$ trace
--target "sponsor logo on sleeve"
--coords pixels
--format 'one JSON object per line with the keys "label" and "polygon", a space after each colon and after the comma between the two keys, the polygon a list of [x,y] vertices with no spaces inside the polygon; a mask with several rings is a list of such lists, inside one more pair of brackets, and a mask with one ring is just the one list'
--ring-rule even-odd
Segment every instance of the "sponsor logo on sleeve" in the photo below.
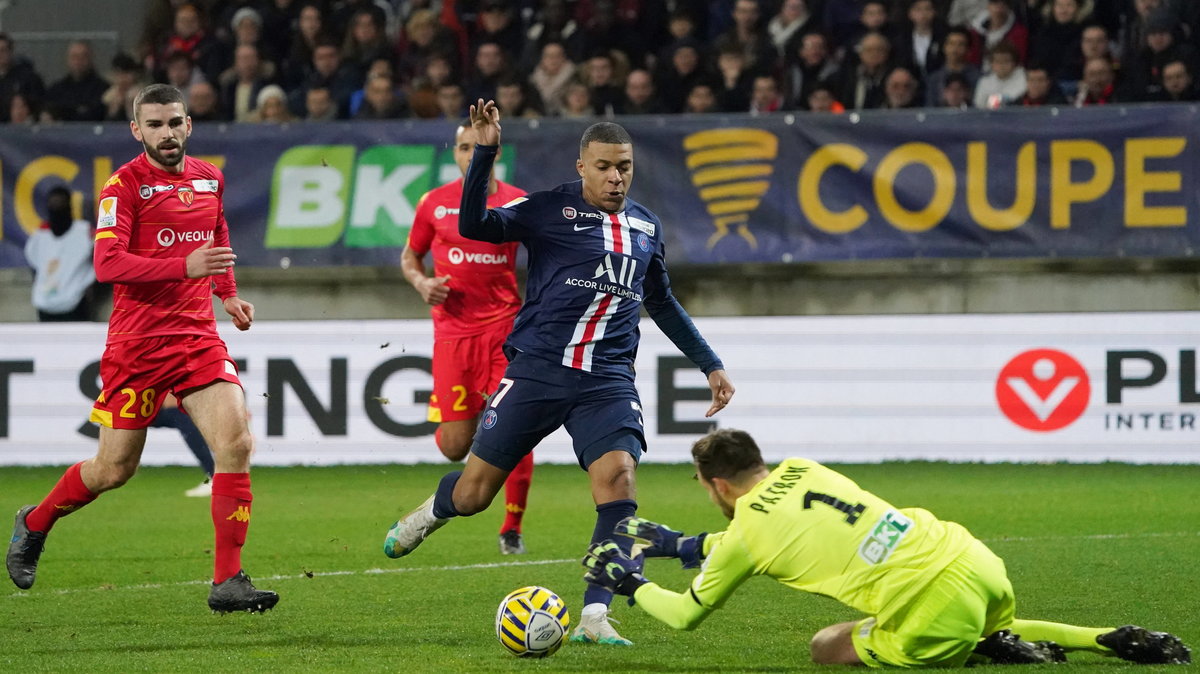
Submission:
{"label": "sponsor logo on sleeve", "polygon": [[633,217],[629,217],[627,218],[630,228],[644,232],[650,236],[654,236],[656,230],[654,223]]}
{"label": "sponsor logo on sleeve", "polygon": [[119,175],[114,174],[106,181],[103,187],[106,188],[115,185],[121,186],[122,184],[121,180]]}
{"label": "sponsor logo on sleeve", "polygon": [[116,219],[117,197],[116,196],[102,198],[99,203],[99,215],[97,225],[98,228],[114,227],[116,223]]}
{"label": "sponsor logo on sleeve", "polygon": [[192,181],[192,189],[196,192],[218,192],[219,181],[211,179],[198,179]]}
{"label": "sponsor logo on sleeve", "polygon": [[578,214],[575,208],[570,206],[565,206],[562,210],[563,217],[568,220],[572,220],[576,218]]}

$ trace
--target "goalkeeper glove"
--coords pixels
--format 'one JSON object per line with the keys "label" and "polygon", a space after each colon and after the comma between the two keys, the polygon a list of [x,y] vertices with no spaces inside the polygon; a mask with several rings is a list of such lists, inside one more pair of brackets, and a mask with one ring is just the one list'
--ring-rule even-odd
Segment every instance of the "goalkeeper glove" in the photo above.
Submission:
{"label": "goalkeeper glove", "polygon": [[643,555],[648,558],[658,557],[679,558],[684,569],[699,567],[703,559],[703,542],[707,534],[703,533],[695,536],[684,536],[682,532],[671,529],[666,526],[648,520],[635,517],[627,517],[620,521],[614,529],[614,533],[634,539],[633,556]]}
{"label": "goalkeeper glove", "polygon": [[628,556],[610,539],[602,542],[592,544],[582,562],[587,570],[584,577],[587,582],[603,587],[617,594],[632,598],[637,589],[649,581],[640,572],[641,564]]}

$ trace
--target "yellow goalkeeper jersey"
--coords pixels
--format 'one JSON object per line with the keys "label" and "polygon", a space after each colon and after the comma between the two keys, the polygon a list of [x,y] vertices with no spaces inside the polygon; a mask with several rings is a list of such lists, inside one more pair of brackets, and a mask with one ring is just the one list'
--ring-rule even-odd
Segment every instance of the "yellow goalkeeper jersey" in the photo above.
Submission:
{"label": "yellow goalkeeper jersey", "polygon": [[805,458],[790,458],[736,502],[734,516],[725,532],[709,535],[704,542],[706,561],[686,594],[675,593],[649,582],[637,591],[634,598],[645,611],[676,628],[693,629],[710,611],[721,606],[740,584],[753,575],[765,575],[797,590],[829,596],[884,622],[898,609],[903,607],[975,539],[962,525],[939,520],[924,508],[897,508],[862,488],[846,476]]}

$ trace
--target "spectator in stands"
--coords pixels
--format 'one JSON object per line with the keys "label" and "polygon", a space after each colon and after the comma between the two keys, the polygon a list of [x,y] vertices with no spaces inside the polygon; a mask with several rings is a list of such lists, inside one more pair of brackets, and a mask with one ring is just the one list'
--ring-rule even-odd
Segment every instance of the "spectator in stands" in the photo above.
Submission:
{"label": "spectator in stands", "polygon": [[1183,61],[1191,66],[1197,63],[1197,51],[1190,43],[1176,41],[1175,32],[1179,25],[1163,9],[1150,16],[1145,25],[1144,34],[1144,43],[1138,52],[1123,60],[1128,65],[1121,70],[1125,83],[1125,91],[1129,99],[1137,101],[1151,101],[1160,99],[1163,85],[1162,71],[1165,64],[1172,61]]}
{"label": "spectator in stands", "polygon": [[841,113],[845,111],[844,106],[837,100],[835,88],[830,82],[819,82],[811,89],[805,102],[805,108],[814,113]]}
{"label": "spectator in stands", "polygon": [[949,108],[963,110],[970,108],[973,94],[970,83],[962,73],[956,72],[947,74],[941,86],[940,98],[938,102],[938,107]]}
{"label": "spectator in stands", "polygon": [[855,44],[864,35],[870,32],[876,32],[889,36],[893,34],[892,27],[889,22],[887,0],[861,0],[858,23],[851,36],[850,44]]}
{"label": "spectator in stands", "polygon": [[300,3],[293,0],[269,0],[260,6],[262,22],[261,29],[261,37],[262,53],[275,63],[281,75],[283,61],[288,55],[295,33],[293,27],[297,21],[300,9]]}
{"label": "spectator in stands", "polygon": [[348,102],[354,91],[360,88],[361,79],[353,68],[344,67],[340,60],[340,51],[337,45],[329,39],[321,38],[314,49],[309,72],[302,87],[292,92],[289,101],[290,109],[294,112],[299,111],[303,113],[307,90],[316,87],[322,87],[330,90],[339,109],[339,117],[344,116],[344,111],[348,109]]}
{"label": "spectator in stands", "polygon": [[437,14],[429,9],[418,9],[411,13],[406,24],[405,32],[407,39],[407,44],[400,55],[398,63],[398,79],[403,82],[410,82],[421,75],[421,66],[430,58],[436,56],[446,57],[448,61],[456,63],[461,61],[454,35],[439,22]]}
{"label": "spectator in stands", "polygon": [[[507,77],[499,82],[497,88],[497,104],[504,118],[511,119],[535,119],[544,115],[540,100],[534,90],[525,81],[515,77]],[[622,102],[618,101],[618,105]]]}
{"label": "spectator in stands", "polygon": [[592,55],[584,64],[581,74],[581,79],[589,87],[589,94],[595,114],[610,117],[614,115],[622,100],[623,94],[617,80],[616,67],[612,54],[606,51],[602,51]]}
{"label": "spectator in stands", "polygon": [[590,96],[590,91],[586,85],[576,80],[571,80],[562,92],[558,116],[565,119],[584,119],[593,118],[595,114]]}
{"label": "spectator in stands", "polygon": [[229,53],[236,51],[236,47],[243,45],[251,45],[257,48],[263,60],[274,63],[278,55],[263,50],[267,44],[262,41],[262,16],[253,6],[243,6],[233,14],[231,20],[231,39],[225,51]]}
{"label": "spectator in stands", "polygon": [[100,121],[104,119],[106,111],[102,99],[110,84],[97,74],[94,67],[91,44],[85,41],[78,40],[70,43],[67,49],[67,74],[48,88],[46,94],[46,105],[52,108],[56,119],[67,121]]}
{"label": "spectator in stands", "polygon": [[286,92],[279,86],[274,84],[265,85],[258,93],[255,102],[255,107],[250,113],[245,121],[255,123],[282,123],[294,121],[295,117],[288,108],[288,101]]}
{"label": "spectator in stands", "polygon": [[558,115],[563,110],[564,94],[567,86],[576,79],[576,67],[567,57],[564,44],[556,42],[548,42],[544,45],[540,60],[528,79],[546,103],[547,114]]}
{"label": "spectator in stands", "polygon": [[749,110],[752,115],[765,115],[780,111],[783,101],[778,82],[771,74],[759,74],[754,77]]}
{"label": "spectator in stands", "polygon": [[543,0],[540,4],[540,8],[525,33],[525,41],[518,63],[521,72],[531,72],[540,58],[544,44],[552,41],[563,44],[569,56],[574,60],[582,56],[582,36],[579,25],[571,16],[565,0]]}
{"label": "spectator in stands", "polygon": [[323,33],[323,14],[316,0],[311,0],[300,7],[297,17],[296,26],[287,55],[283,62],[282,69],[284,87],[290,91],[302,86],[309,70],[314,50]]}
{"label": "spectator in stands", "polygon": [[816,85],[837,74],[838,66],[830,57],[826,38],[823,34],[814,32],[801,34],[798,40],[790,44],[785,52],[783,76],[782,78],[786,109],[806,109],[808,95]]}
{"label": "spectator in stands", "polygon": [[634,69],[626,79],[624,100],[619,113],[628,115],[649,114],[661,114],[668,112],[657,95],[653,78],[647,70],[641,69]]}
{"label": "spectator in stands", "polygon": [[179,52],[188,55],[193,63],[209,81],[215,81],[222,69],[222,54],[219,44],[203,30],[200,13],[195,5],[186,3],[176,6],[172,30],[160,43],[148,68],[154,71],[163,68],[169,55]]}
{"label": "spectator in stands", "polygon": [[675,44],[671,52],[670,60],[663,64],[656,79],[656,90],[667,112],[676,113],[681,111],[688,92],[695,83],[703,78],[701,63],[702,46],[698,42],[686,39]]}
{"label": "spectator in stands", "polygon": [[1165,64],[1162,69],[1162,76],[1163,86],[1162,91],[1156,100],[1167,102],[1194,102],[1200,99],[1200,95],[1195,88],[1190,66],[1185,61],[1175,60]]}
{"label": "spectator in stands", "polygon": [[955,74],[962,75],[967,81],[969,90],[973,90],[979,78],[979,71],[977,67],[966,60],[970,39],[969,31],[960,27],[951,27],[947,32],[942,44],[942,54],[944,61],[942,68],[928,75],[926,82],[926,106],[932,107],[940,105],[942,88],[950,75]]}
{"label": "spectator in stands", "polygon": [[889,69],[891,49],[889,40],[880,33],[870,32],[863,36],[856,47],[857,59],[847,57],[838,75],[838,99],[844,103],[848,109],[859,110],[879,107],[883,100],[883,81]]}
{"label": "spectator in stands", "polygon": [[365,93],[362,105],[355,115],[355,119],[364,120],[383,120],[404,118],[409,116],[409,112],[404,100],[399,94],[393,81],[388,75],[380,73],[371,76],[364,87]]}
{"label": "spectator in stands", "polygon": [[717,70],[720,77],[721,88],[717,92],[720,108],[725,111],[734,112],[744,112],[749,110],[754,83],[755,75],[748,67],[744,51],[735,45],[728,45],[719,51],[717,58]]}
{"label": "spectator in stands", "polygon": [[740,49],[745,57],[747,70],[757,73],[768,73],[773,71],[778,54],[772,41],[760,23],[761,16],[757,0],[736,0],[732,14],[734,23],[730,29],[715,40],[714,47],[719,52],[728,49]]}
{"label": "spectator in stands", "polygon": [[686,38],[698,39],[698,28],[695,17],[683,4],[677,4],[676,9],[668,16],[667,33],[667,38],[671,43]]}
{"label": "spectator in stands", "polygon": [[904,66],[899,66],[892,69],[886,77],[884,83],[884,99],[881,108],[888,109],[903,109],[920,107],[919,82],[914,73]]}
{"label": "spectator in stands", "polygon": [[383,77],[393,84],[396,83],[395,70],[390,60],[381,58],[371,63],[365,75],[363,87],[352,94],[348,104],[348,117],[352,119],[357,117],[365,99],[368,86],[372,77]]}
{"label": "spectator in stands", "polygon": [[940,70],[944,61],[942,54],[942,43],[945,37],[945,30],[937,20],[933,0],[908,0],[908,6],[904,28],[897,32],[895,43],[898,62],[905,65],[923,80],[931,73]]}
{"label": "spectator in stands", "polygon": [[394,55],[388,43],[384,30],[383,20],[379,13],[368,9],[360,9],[353,14],[342,48],[342,63],[347,67],[357,69],[364,78],[372,63],[381,59],[393,61]]}
{"label": "spectator in stands", "polygon": [[105,121],[129,121],[133,119],[133,100],[142,87],[147,83],[144,78],[142,68],[132,56],[123,52],[118,52],[112,60],[111,86],[104,93],[101,100],[105,107]]}
{"label": "spectator in stands", "polygon": [[206,81],[193,83],[186,92],[186,97],[188,101],[188,113],[194,123],[228,121],[223,117],[216,89]]}
{"label": "spectator in stands", "polygon": [[308,90],[305,97],[305,112],[303,117],[304,121],[319,122],[336,121],[338,113],[338,108],[331,92],[327,87],[315,87]]}
{"label": "spectator in stands", "polygon": [[[1126,14],[1119,51],[1121,57],[1125,59],[1134,54],[1145,45],[1148,25],[1154,15],[1161,12],[1165,13],[1173,9],[1166,6],[1163,0],[1131,0],[1130,4],[1133,11]],[[1169,15],[1171,22],[1178,22],[1177,12],[1170,11]]]}
{"label": "spectator in stands", "polygon": [[1005,41],[997,44],[990,49],[988,60],[991,72],[981,77],[975,88],[974,99],[974,107],[981,109],[995,109],[1019,100],[1026,92],[1025,70],[1019,64],[1019,52],[1015,46]]}
{"label": "spectator in stands", "polygon": [[700,81],[694,85],[688,94],[683,112],[690,114],[703,114],[720,112],[717,96],[712,84],[707,81]]}
{"label": "spectator in stands", "polygon": [[[618,6],[615,0],[589,0],[590,11],[577,11],[577,20],[582,24],[581,47],[584,53],[591,53],[597,50],[616,50],[622,53],[627,61],[634,66],[641,67],[645,64],[648,48],[652,45],[664,43],[643,35],[642,26],[638,26],[638,8],[632,8],[634,18],[626,17],[622,21],[618,15]],[[578,10],[587,10],[583,6]]]}
{"label": "spectator in stands", "polygon": [[1066,105],[1068,101],[1056,84],[1047,66],[1040,63],[1035,62],[1025,69],[1026,79],[1026,93],[1013,104],[1028,107]]}
{"label": "spectator in stands", "polygon": [[10,112],[14,96],[20,95],[28,108],[29,101],[40,101],[44,96],[45,90],[44,83],[28,59],[16,55],[14,41],[5,33],[0,33],[0,122],[10,122]]}
{"label": "spectator in stands", "polygon": [[35,274],[31,300],[40,321],[89,321],[93,319],[93,289],[96,281],[92,262],[92,248],[93,230],[90,222],[73,217],[71,190],[63,186],[56,186],[49,191],[45,203],[47,219],[26,241],[24,250],[26,259]]}
{"label": "spectator in stands", "polygon": [[476,29],[470,40],[477,49],[485,43],[497,43],[509,58],[514,58],[522,52],[524,33],[513,6],[513,0],[480,0]]}
{"label": "spectator in stands", "polygon": [[1049,70],[1050,76],[1055,79],[1062,78],[1077,79],[1081,68],[1080,44],[1084,28],[1084,22],[1090,12],[1090,8],[1085,9],[1079,0],[1054,0],[1046,5],[1048,12],[1041,26],[1035,34],[1030,49],[1030,60],[1045,65]]}
{"label": "spectator in stands", "polygon": [[466,114],[468,104],[464,88],[459,84],[452,82],[441,85],[437,90],[436,99],[441,118],[452,121],[461,120]]}
{"label": "spectator in stands", "polygon": [[1029,37],[1027,27],[1021,23],[1012,9],[1011,0],[988,0],[986,15],[970,24],[972,38],[968,61],[977,65],[986,65],[983,61],[985,55],[989,56],[992,48],[1002,42],[1009,42],[1016,50],[1018,65],[1024,63],[1027,54]]}
{"label": "spectator in stands", "polygon": [[191,57],[183,52],[175,52],[166,58],[164,65],[164,72],[165,82],[186,93],[194,83],[207,81],[199,69],[195,67]]}
{"label": "spectator in stands", "polygon": [[234,52],[234,62],[232,67],[222,74],[218,82],[221,100],[224,106],[223,115],[233,121],[248,121],[250,113],[255,109],[258,96],[262,89],[272,83],[269,64],[263,64],[257,47],[252,45],[239,45]]}
{"label": "spectator in stands", "polygon": [[25,94],[17,93],[12,96],[7,110],[8,122],[12,124],[29,125],[38,123],[40,119],[40,107],[39,102],[35,99],[27,98]]}
{"label": "spectator in stands", "polygon": [[424,119],[432,119],[440,116],[436,98],[437,87],[447,83],[459,81],[449,57],[442,55],[434,54],[426,59],[424,63],[420,65],[420,74],[410,82],[408,89],[408,104],[412,116]]}
{"label": "spectator in stands", "polygon": [[386,2],[375,2],[375,0],[340,0],[328,4],[333,7],[328,16],[328,34],[336,39],[343,39],[351,32],[354,18],[359,12],[365,10],[371,12],[375,18],[375,24],[381,27],[388,25],[388,15],[394,12],[390,4]]}
{"label": "spectator in stands", "polygon": [[832,44],[838,48],[843,48],[854,43],[854,37],[861,34],[861,25],[860,21],[861,7],[858,0],[825,0],[823,12],[822,25]]}
{"label": "spectator in stands", "polygon": [[474,60],[474,73],[465,83],[464,89],[468,100],[473,102],[481,98],[485,101],[494,100],[497,82],[509,73],[509,56],[499,42],[489,41],[478,45]]}
{"label": "spectator in stands", "polygon": [[946,21],[949,26],[969,26],[987,15],[987,0],[952,0],[946,15]]}
{"label": "spectator in stands", "polygon": [[816,18],[810,11],[807,0],[784,0],[779,6],[779,10],[767,23],[766,32],[778,55],[782,55],[787,53],[793,42],[798,42],[803,35],[819,31]]}
{"label": "spectator in stands", "polygon": [[1119,102],[1116,86],[1116,76],[1113,64],[1108,58],[1095,58],[1089,60],[1085,63],[1083,77],[1074,101],[1076,107],[1103,105]]}

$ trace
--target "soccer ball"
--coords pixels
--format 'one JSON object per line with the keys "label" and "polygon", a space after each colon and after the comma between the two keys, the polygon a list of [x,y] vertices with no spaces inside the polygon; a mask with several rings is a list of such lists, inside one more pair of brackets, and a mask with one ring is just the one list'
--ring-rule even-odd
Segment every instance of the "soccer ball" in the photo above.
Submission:
{"label": "soccer ball", "polygon": [[556,594],[545,588],[537,586],[527,586],[511,592],[500,603],[495,620],[496,634],[502,646],[517,657],[541,658],[554,654],[561,646],[570,624],[570,617],[565,604]]}

